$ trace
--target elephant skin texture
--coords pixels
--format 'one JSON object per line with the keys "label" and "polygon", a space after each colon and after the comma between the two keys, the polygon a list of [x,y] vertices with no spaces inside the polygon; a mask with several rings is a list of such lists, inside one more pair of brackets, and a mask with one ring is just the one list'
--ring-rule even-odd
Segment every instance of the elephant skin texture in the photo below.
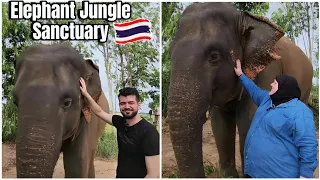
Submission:
{"label": "elephant skin texture", "polygon": [[198,178],[205,177],[203,164],[202,143],[202,127],[206,118],[206,114],[208,110],[219,155],[219,161],[221,172],[228,176],[239,177],[235,164],[235,139],[236,127],[238,127],[240,142],[240,151],[243,165],[243,153],[245,138],[254,114],[257,108],[243,88],[234,71],[235,59],[240,59],[244,73],[263,89],[271,90],[270,85],[277,75],[284,74],[294,76],[297,80],[301,90],[301,100],[307,104],[312,85],[313,69],[311,62],[299,47],[295,46],[284,34],[280,28],[265,17],[258,17],[252,14],[238,11],[229,3],[195,3],[186,8],[179,20],[178,29],[170,48],[171,54],[171,72],[168,103],[168,121],[172,143],[178,167],[179,177],[184,178]]}
{"label": "elephant skin texture", "polygon": [[39,44],[28,47],[15,63],[16,77],[16,81],[14,91],[14,101],[18,109],[18,122],[16,144],[16,165],[18,178],[51,178],[58,158],[62,151],[65,171],[65,177],[80,178],[95,178],[94,162],[94,158],[99,137],[105,128],[106,123],[94,115],[89,109],[85,99],[80,92],[80,77],[84,78],[86,82],[88,91],[93,98],[97,101],[104,111],[109,112],[109,107],[107,99],[102,91],[98,67],[90,60],[84,60],[76,50],[66,44],[62,44],[46,45]]}

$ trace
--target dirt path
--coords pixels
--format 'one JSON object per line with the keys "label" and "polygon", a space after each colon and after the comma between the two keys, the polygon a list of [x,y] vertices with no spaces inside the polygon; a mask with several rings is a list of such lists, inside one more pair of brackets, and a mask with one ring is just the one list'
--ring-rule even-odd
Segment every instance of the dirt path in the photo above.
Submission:
{"label": "dirt path", "polygon": [[[162,133],[162,177],[164,178],[168,178],[173,175],[177,168],[176,162],[170,138],[169,129],[168,124],[164,121],[163,120]],[[217,168],[219,167],[218,162],[219,162],[219,158],[218,153],[213,135],[212,136],[211,121],[209,120],[204,124],[203,131],[203,156],[204,162],[208,161],[213,164],[213,166]],[[242,175],[241,172],[241,159],[239,145],[239,141],[238,132],[236,135],[236,166],[240,175]],[[319,169],[317,168],[315,172],[315,177],[319,179]],[[212,174],[212,178],[217,178],[218,174]]]}
{"label": "dirt path", "polygon": [[[2,178],[16,178],[15,151],[15,145],[11,144],[2,144]],[[94,161],[96,174],[95,173],[96,178],[115,178],[116,172],[117,161],[115,160],[106,160],[98,158],[96,158],[95,163]],[[53,178],[64,178],[64,175],[63,158],[61,154],[54,171]]]}

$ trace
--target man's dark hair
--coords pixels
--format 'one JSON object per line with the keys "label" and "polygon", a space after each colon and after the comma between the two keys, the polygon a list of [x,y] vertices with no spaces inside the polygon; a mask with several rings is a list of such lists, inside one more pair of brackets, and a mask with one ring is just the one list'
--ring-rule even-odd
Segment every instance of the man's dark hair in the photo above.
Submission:
{"label": "man's dark hair", "polygon": [[119,92],[118,99],[120,96],[124,96],[135,95],[138,102],[140,101],[140,96],[138,90],[135,88],[130,87],[126,87],[124,88],[119,90]]}

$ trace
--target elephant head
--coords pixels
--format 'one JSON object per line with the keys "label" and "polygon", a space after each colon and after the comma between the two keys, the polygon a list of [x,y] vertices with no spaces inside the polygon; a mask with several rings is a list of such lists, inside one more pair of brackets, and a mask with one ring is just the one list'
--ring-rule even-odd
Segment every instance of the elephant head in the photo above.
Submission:
{"label": "elephant head", "polygon": [[185,9],[179,20],[177,32],[171,46],[171,72],[168,103],[168,119],[173,147],[178,165],[179,172],[181,177],[204,177],[203,167],[202,144],[202,128],[205,118],[205,114],[209,107],[216,106],[222,109],[227,108],[229,104],[239,98],[242,89],[237,77],[234,72],[235,60],[240,59],[242,64],[243,70],[249,78],[254,79],[258,73],[264,69],[271,61],[279,59],[275,49],[273,48],[275,44],[284,34],[277,26],[265,18],[258,17],[249,13],[237,11],[230,3],[194,3]]}
{"label": "elephant head", "polygon": [[99,97],[101,90],[101,85],[97,66],[95,66],[91,60],[83,60],[78,51],[65,44],[57,44],[53,45],[34,45],[28,48],[24,51],[16,62],[16,81],[14,91],[14,100],[18,110],[18,121],[16,145],[16,153],[17,177],[52,177],[53,171],[62,148],[63,141],[69,140],[72,141],[79,133],[79,127],[90,120],[90,113],[82,95],[81,96],[79,78],[83,77],[86,81],[88,88],[88,92],[94,97]]}

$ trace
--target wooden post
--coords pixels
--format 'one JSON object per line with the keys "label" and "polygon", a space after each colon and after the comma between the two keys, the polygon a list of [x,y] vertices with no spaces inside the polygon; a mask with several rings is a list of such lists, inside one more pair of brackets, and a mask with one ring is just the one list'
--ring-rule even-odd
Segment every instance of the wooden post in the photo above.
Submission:
{"label": "wooden post", "polygon": [[156,128],[157,127],[159,120],[160,116],[160,112],[159,109],[155,109],[154,113],[153,113],[155,117],[154,120],[153,124]]}

